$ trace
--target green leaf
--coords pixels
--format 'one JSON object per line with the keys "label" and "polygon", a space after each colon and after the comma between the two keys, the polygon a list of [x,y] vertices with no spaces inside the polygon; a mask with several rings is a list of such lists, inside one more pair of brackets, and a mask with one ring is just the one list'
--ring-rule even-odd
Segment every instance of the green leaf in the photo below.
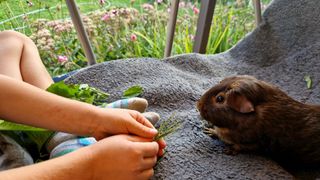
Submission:
{"label": "green leaf", "polygon": [[173,113],[169,118],[161,123],[158,129],[158,133],[156,137],[155,136],[154,141],[156,141],[169,135],[175,132],[180,128],[181,124],[181,122],[179,120],[175,119],[175,113]]}
{"label": "green leaf", "polygon": [[42,132],[36,131],[28,131],[30,132],[25,132],[30,139],[37,144],[38,150],[40,151],[43,146],[48,140],[52,135],[54,133],[51,131],[40,131]]}
{"label": "green leaf", "polygon": [[123,92],[122,98],[129,98],[138,96],[143,93],[143,88],[141,86],[135,85],[137,86],[133,86],[129,88]]}
{"label": "green leaf", "polygon": [[47,90],[48,91],[55,94],[68,98],[88,103],[90,104],[99,105],[103,104],[109,96],[109,94],[90,86],[87,84],[73,84],[69,85],[62,81],[61,81],[51,85]]}
{"label": "green leaf", "polygon": [[307,74],[304,78],[304,80],[305,80],[307,84],[307,87],[309,90],[312,86],[312,81],[310,76],[308,75]]}
{"label": "green leaf", "polygon": [[48,87],[47,90],[49,92],[65,97],[70,98],[74,97],[76,92],[77,92],[77,88],[74,86],[68,85],[66,84],[62,81],[55,83]]}
{"label": "green leaf", "polygon": [[40,132],[47,131],[47,130],[40,128],[33,127],[29,126],[16,123],[8,122],[9,121],[0,120],[0,131],[36,131]]}

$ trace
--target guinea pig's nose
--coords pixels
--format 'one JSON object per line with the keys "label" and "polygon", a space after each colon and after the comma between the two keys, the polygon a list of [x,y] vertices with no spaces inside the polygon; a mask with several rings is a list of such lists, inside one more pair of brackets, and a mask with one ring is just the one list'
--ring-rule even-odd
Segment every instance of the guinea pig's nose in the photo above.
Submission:
{"label": "guinea pig's nose", "polygon": [[202,108],[203,104],[199,99],[196,104],[196,107],[199,112],[201,108]]}
{"label": "guinea pig's nose", "polygon": [[197,100],[196,106],[197,112],[198,110],[199,115],[201,118],[199,119],[205,119],[206,117],[207,111],[206,107],[205,107],[203,102],[199,100],[198,102]]}

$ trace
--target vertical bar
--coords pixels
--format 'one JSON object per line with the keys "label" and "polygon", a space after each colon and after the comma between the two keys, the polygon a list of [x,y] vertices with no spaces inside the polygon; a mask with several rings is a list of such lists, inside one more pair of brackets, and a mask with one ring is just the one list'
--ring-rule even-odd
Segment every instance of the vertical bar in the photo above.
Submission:
{"label": "vertical bar", "polygon": [[197,27],[193,51],[197,53],[205,53],[209,35],[211,24],[213,16],[214,10],[216,4],[216,0],[201,0],[201,6],[198,20],[197,25]]}
{"label": "vertical bar", "polygon": [[253,0],[254,7],[255,11],[255,17],[256,27],[260,24],[262,20],[261,13],[261,4],[260,0]]}
{"label": "vertical bar", "polygon": [[72,18],[73,24],[76,30],[77,34],[77,35],[84,50],[85,55],[88,60],[88,64],[91,65],[96,64],[95,56],[92,49],[90,42],[82,22],[79,10],[78,9],[74,0],[66,0],[66,3],[68,7],[71,18]]}
{"label": "vertical bar", "polygon": [[179,0],[172,0],[171,5],[169,19],[167,27],[166,48],[165,46],[164,58],[165,57],[169,57],[171,54],[172,47],[174,35],[176,23],[177,16],[178,10]]}

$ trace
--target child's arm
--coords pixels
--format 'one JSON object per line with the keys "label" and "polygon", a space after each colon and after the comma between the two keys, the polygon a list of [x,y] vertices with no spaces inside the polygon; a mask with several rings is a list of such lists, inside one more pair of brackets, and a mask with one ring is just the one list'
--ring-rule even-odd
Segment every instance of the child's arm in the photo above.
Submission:
{"label": "child's arm", "polygon": [[0,76],[0,118],[15,122],[48,129],[76,134],[93,136],[100,139],[109,135],[122,133],[131,134],[135,134],[142,137],[153,138],[157,132],[149,121],[140,113],[136,111],[120,109],[104,109],[96,107],[92,105],[61,97],[50,93],[23,82],[1,75]]}

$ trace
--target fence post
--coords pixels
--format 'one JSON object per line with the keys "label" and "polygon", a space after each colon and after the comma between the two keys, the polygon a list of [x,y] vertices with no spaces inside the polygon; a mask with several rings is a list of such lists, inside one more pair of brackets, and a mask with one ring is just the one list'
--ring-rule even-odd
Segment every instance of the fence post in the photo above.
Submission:
{"label": "fence post", "polygon": [[197,27],[195,39],[193,50],[193,52],[200,53],[205,53],[209,36],[210,29],[214,12],[215,4],[216,4],[216,0],[201,0],[201,6],[198,20],[197,25]]}
{"label": "fence post", "polygon": [[254,7],[255,13],[255,21],[257,27],[261,22],[262,20],[261,13],[261,4],[260,0],[253,0]]}
{"label": "fence post", "polygon": [[176,24],[177,15],[179,6],[179,0],[172,0],[170,10],[169,19],[167,27],[167,31],[166,44],[165,48],[164,57],[169,57],[171,54],[173,42],[174,35]]}
{"label": "fence post", "polygon": [[91,65],[96,64],[95,56],[92,49],[90,42],[84,27],[83,23],[81,19],[80,13],[78,9],[74,0],[66,0],[66,5],[67,3],[68,8],[72,21],[77,33],[77,35],[82,46],[84,50],[85,55],[88,60],[88,64]]}

